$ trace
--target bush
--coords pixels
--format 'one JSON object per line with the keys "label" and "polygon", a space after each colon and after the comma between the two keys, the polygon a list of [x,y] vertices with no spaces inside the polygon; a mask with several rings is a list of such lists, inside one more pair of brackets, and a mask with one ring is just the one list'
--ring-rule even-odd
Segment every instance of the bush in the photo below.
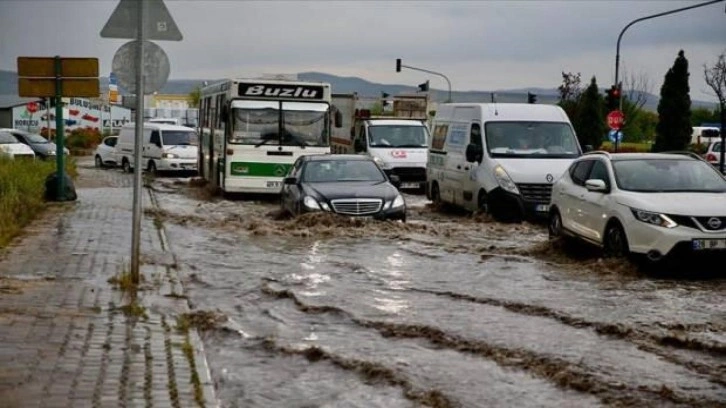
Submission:
{"label": "bush", "polygon": [[66,142],[65,145],[70,149],[93,149],[100,143],[103,137],[98,129],[88,127],[86,128],[79,128],[72,130],[66,138]]}
{"label": "bush", "polygon": [[[10,160],[6,158],[0,158],[0,248],[5,247],[13,238],[21,233],[23,228],[39,215],[47,207],[44,199],[45,181],[46,177],[55,171],[55,161],[29,160]],[[74,160],[68,160],[66,166],[68,173],[73,178],[77,174]]]}
{"label": "bush", "polygon": [[[651,152],[651,144],[647,143],[632,143],[626,142],[618,145],[618,152],[621,153],[647,152]],[[610,152],[614,152],[615,151],[613,143],[608,142],[604,142],[600,148],[602,150]]]}

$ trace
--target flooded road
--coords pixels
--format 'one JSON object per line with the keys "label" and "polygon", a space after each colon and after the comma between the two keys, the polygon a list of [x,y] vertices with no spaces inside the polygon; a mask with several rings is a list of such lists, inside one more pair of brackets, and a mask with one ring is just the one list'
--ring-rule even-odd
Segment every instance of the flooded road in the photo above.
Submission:
{"label": "flooded road", "polygon": [[162,221],[181,271],[192,308],[199,313],[205,348],[223,407],[449,407],[726,406],[726,280],[660,279],[645,275],[628,263],[601,259],[585,250],[566,251],[549,241],[544,226],[531,224],[500,224],[484,217],[434,211],[423,196],[406,196],[410,210],[408,223],[370,222],[312,214],[295,219],[280,218],[276,202],[224,200],[207,196],[202,188],[190,186],[189,180],[164,177],[150,182],[159,207],[145,210]]}

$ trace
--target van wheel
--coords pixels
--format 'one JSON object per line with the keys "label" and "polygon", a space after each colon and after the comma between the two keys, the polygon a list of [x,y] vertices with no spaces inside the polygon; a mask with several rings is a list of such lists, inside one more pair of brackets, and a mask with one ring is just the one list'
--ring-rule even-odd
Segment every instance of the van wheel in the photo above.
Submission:
{"label": "van wheel", "polygon": [[148,172],[155,177],[158,175],[158,172],[154,161],[149,161],[148,168]]}
{"label": "van wheel", "polygon": [[442,204],[442,200],[441,200],[439,188],[437,183],[433,183],[431,187],[431,199],[433,203],[437,206],[439,206]]}
{"label": "van wheel", "polygon": [[96,169],[97,168],[103,168],[104,166],[103,161],[99,155],[96,155],[94,161]]}
{"label": "van wheel", "polygon": [[132,171],[130,166],[130,162],[125,158],[124,157],[122,164],[123,171],[127,173],[131,173]]}
{"label": "van wheel", "polygon": [[486,191],[482,190],[481,189],[478,195],[477,205],[477,209],[482,213],[489,213],[488,203]]}

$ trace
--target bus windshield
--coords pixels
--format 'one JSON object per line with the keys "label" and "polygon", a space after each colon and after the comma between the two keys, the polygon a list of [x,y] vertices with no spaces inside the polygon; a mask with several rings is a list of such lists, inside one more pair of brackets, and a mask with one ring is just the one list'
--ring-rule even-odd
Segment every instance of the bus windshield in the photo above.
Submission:
{"label": "bus windshield", "polygon": [[228,142],[238,144],[251,144],[259,147],[263,144],[297,146],[327,146],[328,142],[329,114],[328,116],[329,104],[317,102],[287,102],[265,101],[234,101],[232,105],[233,113],[233,132]]}
{"label": "bus windshield", "polygon": [[513,158],[574,158],[580,155],[577,139],[570,125],[566,123],[552,122],[514,121],[510,122],[500,121],[493,121],[485,124],[486,147],[490,157]]}

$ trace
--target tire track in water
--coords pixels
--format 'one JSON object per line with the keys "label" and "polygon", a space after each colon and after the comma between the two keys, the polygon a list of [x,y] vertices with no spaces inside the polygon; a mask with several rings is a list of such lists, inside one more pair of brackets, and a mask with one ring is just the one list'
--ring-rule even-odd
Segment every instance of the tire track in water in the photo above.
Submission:
{"label": "tire track in water", "polygon": [[[571,316],[544,306],[533,305],[491,298],[480,297],[448,291],[440,291],[408,287],[409,291],[429,294],[474,303],[501,307],[512,312],[528,316],[532,316],[550,318],[569,326],[576,328],[587,328],[592,329],[598,334],[628,341],[636,345],[643,350],[657,355],[671,362],[688,368],[700,374],[709,376],[713,382],[726,386],[726,369],[722,367],[716,367],[680,358],[669,353],[666,348],[677,348],[706,353],[710,357],[722,358],[726,355],[726,345],[706,342],[697,339],[680,337],[674,334],[659,335],[620,324],[594,322]],[[720,326],[710,323],[686,325],[679,324],[663,325],[668,331],[670,327],[677,328],[698,328],[704,330],[724,331]]]}
{"label": "tire track in water", "polygon": [[363,360],[342,357],[324,350],[320,347],[314,346],[303,348],[296,348],[278,345],[273,338],[268,338],[263,341],[263,347],[269,351],[290,355],[299,355],[305,357],[310,363],[328,362],[342,369],[355,372],[368,384],[380,383],[401,388],[405,397],[409,400],[428,407],[437,408],[458,408],[462,405],[444,393],[435,389],[424,390],[416,388],[405,376],[382,364]]}
{"label": "tire track in water", "polygon": [[276,290],[265,284],[262,289],[263,293],[279,299],[287,299],[293,302],[300,311],[310,314],[332,314],[344,317],[359,326],[376,330],[382,336],[388,338],[415,339],[424,339],[436,346],[478,356],[494,361],[500,366],[520,369],[532,375],[549,381],[562,388],[592,395],[600,399],[603,403],[632,406],[649,406],[654,398],[666,402],[699,406],[718,406],[721,402],[700,398],[694,398],[682,395],[663,385],[659,388],[621,383],[604,383],[601,378],[588,371],[587,367],[558,358],[539,355],[535,352],[518,348],[510,348],[493,344],[480,340],[472,340],[456,335],[449,334],[439,328],[418,324],[407,324],[360,319],[340,307],[325,305],[311,305],[304,302],[290,290]]}

